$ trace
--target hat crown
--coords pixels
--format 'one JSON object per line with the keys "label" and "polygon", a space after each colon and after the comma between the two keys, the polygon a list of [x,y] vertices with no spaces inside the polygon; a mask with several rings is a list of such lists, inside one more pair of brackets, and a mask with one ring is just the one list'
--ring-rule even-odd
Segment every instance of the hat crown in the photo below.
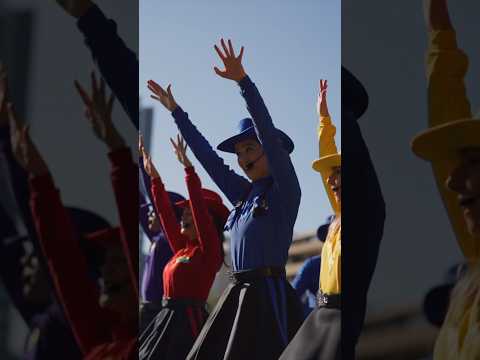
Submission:
{"label": "hat crown", "polygon": [[253,122],[251,118],[245,118],[241,120],[240,120],[238,125],[238,129],[239,133],[240,133],[253,127]]}
{"label": "hat crown", "polygon": [[167,193],[169,197],[171,203],[174,204],[177,202],[185,200],[185,197],[175,192],[167,191]]}

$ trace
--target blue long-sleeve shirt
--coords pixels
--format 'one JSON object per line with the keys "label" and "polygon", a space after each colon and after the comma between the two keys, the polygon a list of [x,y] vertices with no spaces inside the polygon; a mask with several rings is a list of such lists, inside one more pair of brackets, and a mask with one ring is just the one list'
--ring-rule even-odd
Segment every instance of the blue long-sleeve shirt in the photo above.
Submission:
{"label": "blue long-sleeve shirt", "polygon": [[118,36],[116,23],[112,20],[107,19],[100,9],[94,5],[78,20],[77,25],[79,29],[83,34],[85,38],[85,42],[91,53],[103,77],[119,101],[137,130],[139,129],[139,65],[137,55],[125,45],[124,41]]}
{"label": "blue long-sleeve shirt", "polygon": [[[245,270],[268,266],[284,267],[287,261],[289,248],[292,242],[293,230],[300,202],[301,191],[295,171],[288,152],[283,148],[269,113],[258,90],[249,77],[245,77],[239,84],[255,127],[256,132],[268,161],[271,177],[262,179],[252,183],[229,168],[212,148],[208,142],[190,121],[187,114],[178,106],[172,114],[182,135],[197,158],[213,180],[233,205],[243,200],[243,206],[232,211],[225,227],[230,233],[230,239],[232,262],[234,270]],[[285,284],[277,279],[267,279],[269,292],[282,335],[287,342],[286,325]],[[268,208],[262,216],[254,217],[254,209],[260,205],[263,196]]]}
{"label": "blue long-sleeve shirt", "polygon": [[[295,289],[299,298],[301,298],[304,305],[304,310],[306,316],[316,307],[316,297],[319,287],[320,266],[321,262],[321,256],[313,256],[306,260],[298,272],[292,283],[293,288]],[[303,301],[304,296],[306,296],[306,302]]]}

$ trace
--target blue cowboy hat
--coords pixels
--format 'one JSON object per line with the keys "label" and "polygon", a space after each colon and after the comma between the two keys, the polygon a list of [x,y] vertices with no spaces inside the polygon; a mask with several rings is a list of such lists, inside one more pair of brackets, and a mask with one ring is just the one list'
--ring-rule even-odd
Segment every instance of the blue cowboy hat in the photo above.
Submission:
{"label": "blue cowboy hat", "polygon": [[335,215],[331,215],[327,217],[324,224],[320,225],[317,230],[317,238],[321,243],[325,242],[331,222],[335,219]]}
{"label": "blue cowboy hat", "polygon": [[[244,140],[249,139],[255,139],[260,142],[258,139],[252,119],[248,118],[243,118],[239,123],[237,127],[238,133],[220,143],[217,147],[218,150],[230,153],[235,153],[235,144]],[[291,153],[294,149],[294,144],[290,137],[280,130],[276,129],[279,138],[283,146],[288,153]]]}
{"label": "blue cowboy hat", "polygon": [[341,93],[342,110],[346,110],[352,112],[356,119],[358,119],[364,114],[368,107],[369,101],[368,93],[360,81],[348,70],[342,66],[341,79]]}

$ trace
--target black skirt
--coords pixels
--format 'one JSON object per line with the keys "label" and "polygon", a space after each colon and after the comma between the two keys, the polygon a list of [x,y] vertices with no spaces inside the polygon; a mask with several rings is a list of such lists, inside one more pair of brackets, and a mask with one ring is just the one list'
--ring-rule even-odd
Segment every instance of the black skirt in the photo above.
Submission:
{"label": "black skirt", "polygon": [[307,318],[294,338],[278,360],[341,360],[341,310],[336,308],[316,307]]}
{"label": "black skirt", "polygon": [[[188,360],[277,360],[287,344],[293,337],[300,326],[303,319],[303,314],[300,302],[295,292],[286,279],[272,279],[262,278],[254,281],[241,283],[233,283],[228,286],[210,316],[187,357]],[[272,284],[281,285],[285,290],[285,296],[280,299],[272,299],[285,304],[286,314],[281,314],[286,323],[286,334],[282,334],[279,328],[277,318],[269,291],[270,287],[268,281]]]}
{"label": "black skirt", "polygon": [[153,320],[156,316],[163,308],[162,303],[147,302],[143,302],[140,307],[139,322],[139,336],[144,332],[147,327]]}
{"label": "black skirt", "polygon": [[188,301],[173,301],[164,302],[162,310],[158,313],[139,338],[139,360],[184,360],[185,359],[208,316],[204,303]]}

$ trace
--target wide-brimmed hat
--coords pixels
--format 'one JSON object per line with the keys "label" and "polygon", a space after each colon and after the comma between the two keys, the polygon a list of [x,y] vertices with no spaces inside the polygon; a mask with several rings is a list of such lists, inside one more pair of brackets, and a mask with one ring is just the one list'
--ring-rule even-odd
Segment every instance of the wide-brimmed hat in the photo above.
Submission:
{"label": "wide-brimmed hat", "polygon": [[[231,153],[235,153],[235,144],[244,140],[250,139],[254,139],[258,140],[252,119],[248,118],[243,118],[239,123],[237,127],[237,134],[227,139],[220,143],[217,147],[218,150]],[[278,129],[276,129],[279,138],[283,146],[288,153],[291,153],[294,149],[294,144],[290,137],[282,131]]]}
{"label": "wide-brimmed hat", "polygon": [[440,160],[453,160],[458,159],[459,151],[464,148],[475,147],[480,147],[480,116],[474,118],[452,121],[441,125],[435,126],[417,135],[413,140],[411,145],[414,153],[419,157],[425,160],[431,161]]}
{"label": "wide-brimmed hat", "polygon": [[323,243],[325,241],[328,234],[328,231],[332,221],[336,218],[335,217],[334,215],[329,215],[326,219],[324,224],[320,225],[317,230],[317,239]]}
{"label": "wide-brimmed hat", "polygon": [[339,153],[335,153],[337,154],[332,154],[324,156],[316,160],[312,163],[312,167],[315,171],[319,172],[323,172],[329,170],[336,167],[340,167],[341,165],[341,154]]}
{"label": "wide-brimmed hat", "polygon": [[[211,190],[205,189],[201,189],[201,191],[203,198],[206,202],[208,209],[211,213],[223,226],[225,224],[230,212],[227,207],[223,203],[222,198],[215,192]],[[186,207],[191,205],[189,200],[183,200],[176,203],[175,205],[182,209]]]}

